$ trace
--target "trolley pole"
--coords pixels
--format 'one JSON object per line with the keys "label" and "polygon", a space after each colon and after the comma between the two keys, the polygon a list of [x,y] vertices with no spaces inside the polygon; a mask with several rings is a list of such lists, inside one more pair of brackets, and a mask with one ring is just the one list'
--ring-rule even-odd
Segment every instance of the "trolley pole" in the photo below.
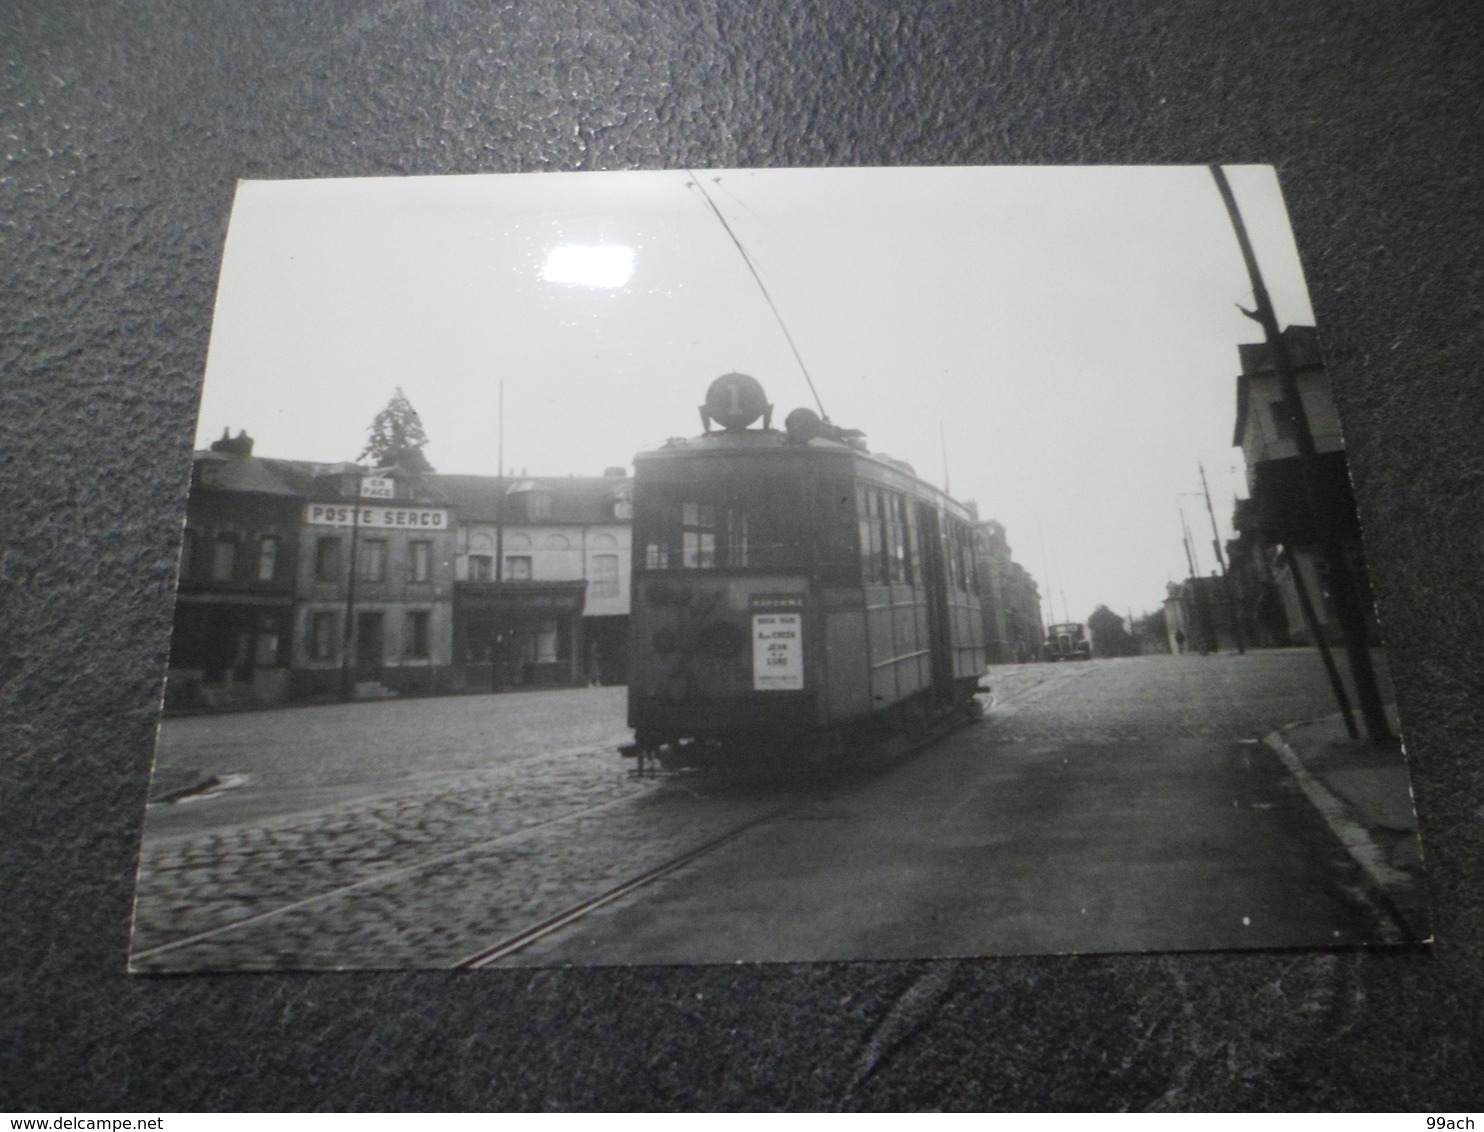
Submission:
{"label": "trolley pole", "polygon": [[[1256,311],[1242,311],[1262,326],[1272,362],[1293,420],[1299,452],[1302,489],[1308,515],[1319,542],[1344,639],[1346,652],[1368,738],[1374,745],[1393,740],[1369,652],[1363,606],[1344,553],[1331,522],[1332,502],[1328,499],[1318,464],[1319,456],[1290,359],[1243,220],[1222,166],[1209,166],[1231,221],[1254,292]],[[1327,646],[1319,635],[1315,640],[1322,651]]]}

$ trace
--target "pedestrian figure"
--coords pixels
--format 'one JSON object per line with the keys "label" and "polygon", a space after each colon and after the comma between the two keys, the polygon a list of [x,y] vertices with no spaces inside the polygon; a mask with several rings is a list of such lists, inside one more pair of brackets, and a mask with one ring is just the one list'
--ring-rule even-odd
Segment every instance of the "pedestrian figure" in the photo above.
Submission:
{"label": "pedestrian figure", "polygon": [[1178,653],[1184,654],[1185,649],[1186,638],[1183,629],[1177,629],[1175,635],[1175,639]]}
{"label": "pedestrian figure", "polygon": [[588,685],[594,687],[601,685],[601,662],[599,643],[595,640],[590,643],[587,652],[587,663]]}

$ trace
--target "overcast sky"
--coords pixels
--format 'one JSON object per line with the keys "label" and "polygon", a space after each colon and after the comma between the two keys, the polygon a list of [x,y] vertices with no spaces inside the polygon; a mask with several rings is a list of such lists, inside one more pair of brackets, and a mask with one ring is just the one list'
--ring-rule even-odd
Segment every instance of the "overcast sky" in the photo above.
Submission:
{"label": "overcast sky", "polygon": [[[1134,615],[1159,607],[1166,583],[1188,573],[1180,534],[1183,504],[1205,573],[1215,566],[1197,466],[1204,462],[1225,539],[1234,493],[1244,494],[1240,450],[1231,447],[1239,343],[1261,340],[1260,328],[1236,310],[1252,293],[1218,190],[1204,166],[695,171],[759,271],[832,419],[942,485],[945,450],[952,492],[1005,523],[1015,555],[1041,583],[1045,613],[1082,619],[1099,603]],[[357,458],[372,419],[400,385],[421,416],[439,472],[496,473],[499,385],[505,383],[505,465],[537,475],[596,474],[672,437],[700,432],[697,408],[711,379],[734,370],[758,377],[781,417],[815,401],[774,315],[733,241],[684,171],[241,183],[231,218],[207,367],[197,445],[245,428],[259,455],[329,461]],[[1282,324],[1313,323],[1307,292],[1274,171],[1231,166],[1228,170]]]}

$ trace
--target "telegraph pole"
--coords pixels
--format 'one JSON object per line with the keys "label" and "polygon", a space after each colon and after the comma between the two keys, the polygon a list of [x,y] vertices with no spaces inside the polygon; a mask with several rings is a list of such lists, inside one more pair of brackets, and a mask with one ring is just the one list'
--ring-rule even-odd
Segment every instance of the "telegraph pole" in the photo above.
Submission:
{"label": "telegraph pole", "polygon": [[1297,381],[1277,319],[1240,212],[1222,166],[1212,164],[1211,171],[1230,218],[1253,289],[1256,310],[1242,312],[1261,324],[1282,392],[1293,419],[1299,453],[1302,489],[1308,516],[1318,538],[1345,643],[1345,647],[1367,735],[1376,745],[1393,739],[1368,649],[1364,609],[1340,543],[1331,524],[1332,506],[1321,478],[1318,454]]}
{"label": "telegraph pole", "polygon": [[363,476],[358,470],[355,481],[356,487],[353,510],[342,647],[341,698],[346,701],[354,700],[354,679],[352,655],[355,639],[354,627],[359,519],[361,507],[361,495],[363,488]]}
{"label": "telegraph pole", "polygon": [[1239,613],[1220,539],[1203,464],[1198,464],[1205,501],[1212,527],[1214,552],[1221,571],[1223,586],[1231,615],[1234,637],[1239,654],[1245,654],[1244,640]]}
{"label": "telegraph pole", "polygon": [[1219,641],[1206,587],[1200,573],[1192,535],[1182,506],[1180,510],[1185,547],[1191,572],[1191,583],[1197,613],[1201,623],[1202,654],[1220,652]]}
{"label": "telegraph pole", "polygon": [[497,451],[498,467],[495,518],[495,573],[496,590],[495,637],[491,648],[492,686],[494,691],[503,691],[507,656],[507,627],[500,603],[504,596],[500,585],[503,581],[503,558],[504,510],[506,494],[504,455],[504,383],[501,379],[499,386],[497,427]]}

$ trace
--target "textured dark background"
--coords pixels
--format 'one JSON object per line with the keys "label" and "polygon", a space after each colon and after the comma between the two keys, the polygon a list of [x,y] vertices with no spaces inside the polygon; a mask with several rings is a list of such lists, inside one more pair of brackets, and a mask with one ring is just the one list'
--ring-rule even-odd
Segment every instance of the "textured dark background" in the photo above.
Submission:
{"label": "textured dark background", "polygon": [[[0,751],[0,1108],[539,1107],[1479,1108],[1484,1090],[1484,938],[1480,552],[1484,549],[1480,277],[1484,7],[1474,3],[933,3],[563,0],[527,3],[142,0],[126,5],[12,0],[0,6],[0,224],[4,277],[0,330],[0,533],[3,544]],[[1436,946],[1414,951],[1105,957],[689,969],[133,978],[124,975],[133,869],[169,631],[171,579],[222,242],[236,179],[717,166],[1194,162],[1277,163],[1323,329],[1359,348],[1366,364],[1338,390],[1394,661],[1436,904]]]}

